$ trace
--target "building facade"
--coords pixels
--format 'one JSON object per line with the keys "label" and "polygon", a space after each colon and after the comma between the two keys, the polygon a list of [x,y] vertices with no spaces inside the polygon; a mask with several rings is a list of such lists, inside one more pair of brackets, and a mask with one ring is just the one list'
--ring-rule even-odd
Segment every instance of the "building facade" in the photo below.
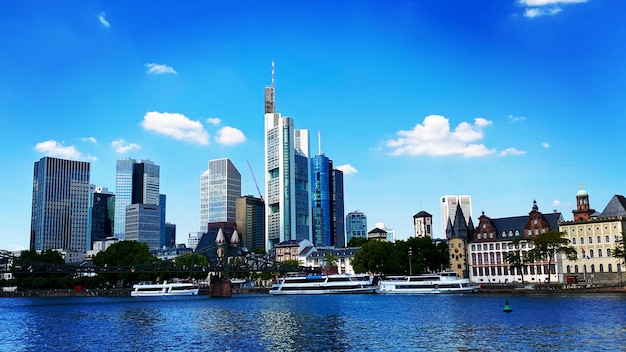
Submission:
{"label": "building facade", "polygon": [[265,204],[262,199],[248,195],[238,198],[236,202],[236,227],[238,232],[242,239],[242,245],[251,250],[260,250],[265,251]]}
{"label": "building facade", "polygon": [[272,87],[265,87],[265,113],[264,117],[265,153],[265,179],[266,209],[265,234],[266,250],[271,251],[279,243],[288,240],[306,239],[310,240],[311,234],[311,211],[309,197],[310,188],[309,179],[309,139],[307,130],[296,130],[292,119],[275,112],[274,93],[274,86],[272,81]]}
{"label": "building facade", "polygon": [[560,271],[564,277],[560,280],[564,282],[572,281],[591,284],[611,284],[623,282],[623,267],[620,259],[613,256],[622,232],[626,229],[626,198],[621,195],[614,195],[601,213],[599,213],[589,207],[589,196],[585,190],[581,189],[576,195],[577,208],[573,212],[573,220],[559,222],[559,229],[570,242],[570,246],[574,247],[578,254],[577,260],[571,260],[565,257],[561,259]]}
{"label": "building facade", "polygon": [[54,249],[70,251],[86,252],[92,244],[88,242],[89,225],[90,164],[86,162],[69,160],[50,157],[44,157],[34,163],[31,222],[30,250],[39,250]]}
{"label": "building facade", "polygon": [[125,240],[126,220],[126,210],[129,205],[136,204],[140,204],[159,205],[160,167],[149,160],[127,159],[116,161],[116,185],[115,194],[116,198],[115,209],[115,216],[114,235],[121,240]]}
{"label": "building facade", "polygon": [[343,171],[336,169],[332,169],[332,190],[333,210],[332,214],[333,218],[333,226],[334,240],[333,245],[336,247],[345,247],[347,243],[345,232],[345,228],[344,185]]}
{"label": "building facade", "polygon": [[358,211],[354,211],[347,214],[345,223],[346,235],[346,244],[349,243],[352,238],[368,238],[367,223],[367,216],[362,212]]}
{"label": "building facade", "polygon": [[448,241],[450,262],[450,269],[456,273],[457,278],[469,278],[468,242],[472,237],[474,230],[473,222],[471,218],[467,221],[466,220],[462,210],[460,204],[457,204],[454,219],[454,224],[449,218],[446,230],[446,237]]}
{"label": "building facade", "polygon": [[115,195],[100,187],[99,186],[92,195],[92,205],[90,211],[90,238],[89,249],[93,249],[93,243],[97,241],[102,241],[109,237],[113,237],[114,229],[115,199]]}
{"label": "building facade", "polygon": [[472,217],[471,196],[467,195],[446,195],[441,197],[441,228],[442,234],[446,235],[446,230],[448,222],[448,219],[454,223],[457,205],[460,205],[466,221]]}
{"label": "building facade", "polygon": [[421,211],[416,214],[413,217],[414,231],[413,236],[417,238],[420,237],[428,237],[433,238],[432,227],[432,215],[425,211]]}
{"label": "building facade", "polygon": [[201,175],[200,188],[200,227],[201,231],[206,231],[208,227],[208,223],[215,222],[234,222],[236,218],[236,201],[241,195],[241,175],[230,159],[223,158],[208,161],[208,169]]}
{"label": "building facade", "polygon": [[150,250],[155,250],[162,248],[161,243],[161,219],[160,208],[158,205],[137,203],[127,206],[126,211],[125,236],[125,240],[143,242],[147,244]]}

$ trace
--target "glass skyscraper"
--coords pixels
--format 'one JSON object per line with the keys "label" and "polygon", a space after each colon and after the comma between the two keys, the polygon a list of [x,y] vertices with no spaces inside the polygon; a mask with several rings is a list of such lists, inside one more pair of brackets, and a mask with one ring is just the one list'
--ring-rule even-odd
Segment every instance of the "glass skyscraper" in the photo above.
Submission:
{"label": "glass skyscraper", "polygon": [[61,159],[52,157],[44,157],[34,163],[30,244],[30,250],[58,249],[72,251],[85,251],[89,249],[88,236],[90,193],[90,164],[86,162]]}
{"label": "glass skyscraper", "polygon": [[333,222],[333,212],[332,161],[322,153],[311,157],[311,181],[312,188],[311,192],[312,222],[312,229],[313,245],[320,247],[325,247],[334,245]]}
{"label": "glass skyscraper", "polygon": [[201,175],[200,194],[200,227],[201,231],[206,232],[208,228],[208,223],[219,222],[236,222],[236,201],[241,195],[241,176],[238,170],[229,159],[223,158],[209,161],[207,170]]}
{"label": "glass skyscraper", "polygon": [[350,241],[350,239],[356,237],[363,238],[367,238],[367,219],[366,215],[362,212],[358,211],[347,213],[345,225],[346,229],[346,243]]}
{"label": "glass skyscraper", "polygon": [[114,236],[121,240],[125,240],[126,222],[126,208],[133,204],[142,204],[159,205],[160,167],[149,160],[143,160],[125,159],[116,161],[115,212]]}

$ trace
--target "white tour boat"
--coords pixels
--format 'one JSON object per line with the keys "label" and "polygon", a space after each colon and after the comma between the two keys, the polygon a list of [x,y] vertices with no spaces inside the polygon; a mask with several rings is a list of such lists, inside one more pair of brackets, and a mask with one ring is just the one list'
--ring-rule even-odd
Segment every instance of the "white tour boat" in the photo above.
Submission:
{"label": "white tour boat", "polygon": [[197,295],[199,291],[199,288],[193,284],[188,282],[175,282],[169,283],[166,281],[162,283],[147,283],[143,282],[138,284],[133,285],[133,291],[131,291],[131,297],[142,297],[165,296],[190,296]]}
{"label": "white tour boat", "polygon": [[344,294],[367,293],[375,293],[376,287],[373,283],[373,279],[370,275],[348,274],[330,274],[324,275],[318,274],[310,275],[289,275],[279,278],[277,282],[272,285],[269,294],[278,295],[318,294]]}
{"label": "white tour boat", "polygon": [[413,276],[391,276],[381,279],[376,293],[387,294],[430,294],[453,293],[470,293],[478,291],[478,286],[469,282],[468,278],[458,279],[455,272],[441,272],[434,274],[428,274]]}

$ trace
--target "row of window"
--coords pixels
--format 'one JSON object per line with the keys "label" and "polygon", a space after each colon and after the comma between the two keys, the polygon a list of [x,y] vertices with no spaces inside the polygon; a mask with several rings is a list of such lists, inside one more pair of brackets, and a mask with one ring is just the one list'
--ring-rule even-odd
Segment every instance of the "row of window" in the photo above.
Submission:
{"label": "row of window", "polygon": [[[548,272],[548,265],[529,265],[522,268],[511,268],[507,266],[489,267],[484,268],[482,267],[472,267],[473,276],[485,276],[508,275],[542,275],[542,273],[547,274]],[[556,274],[555,266],[551,265],[549,270],[551,274]]]}
{"label": "row of window", "polygon": [[[596,226],[596,231],[598,231],[600,230],[600,226]],[[580,232],[583,232],[584,230],[581,226],[579,229]],[[576,232],[576,228],[571,228],[572,232]],[[590,227],[588,227],[587,231],[592,231],[592,228]],[[613,225],[613,229],[617,229],[617,225]],[[606,230],[608,230],[608,226],[605,225],[604,228]]]}
{"label": "row of window", "polygon": [[[573,269],[573,273],[580,273],[579,270],[579,266],[577,265],[572,266],[568,265],[566,268],[566,272],[569,274],[572,273],[572,267]],[[587,266],[586,264],[582,266],[582,272],[584,273],[591,272],[589,273],[594,273],[596,272],[596,268],[594,264],[591,264],[589,268],[591,270],[589,271],[587,270]],[[607,266],[608,269],[607,272],[613,272],[613,269],[612,264],[609,263]],[[603,264],[599,264],[599,271],[597,272],[604,272],[604,266]],[[617,272],[621,272],[621,264],[617,263]]]}
{"label": "row of window", "polygon": [[[579,244],[585,244],[585,238],[580,236],[579,240]],[[593,237],[589,235],[587,244],[592,244],[593,242]],[[610,236],[606,234],[605,239],[605,243],[610,243]],[[596,243],[602,243],[601,240],[601,236],[596,236]],[[577,243],[577,238],[573,236],[572,240],[572,244],[576,245]],[[618,235],[614,235],[614,240],[616,243],[618,239]]]}
{"label": "row of window", "polygon": [[[471,246],[471,250],[474,251],[479,250],[477,251],[484,250],[494,250],[494,246],[496,251],[501,249],[502,246],[502,250],[503,249],[512,249],[514,248],[519,249],[519,245],[516,246],[512,243],[502,243],[501,247],[501,243],[487,243],[483,244],[472,244]],[[533,247],[531,243],[521,242],[521,248],[526,248],[528,244],[528,249]]]}

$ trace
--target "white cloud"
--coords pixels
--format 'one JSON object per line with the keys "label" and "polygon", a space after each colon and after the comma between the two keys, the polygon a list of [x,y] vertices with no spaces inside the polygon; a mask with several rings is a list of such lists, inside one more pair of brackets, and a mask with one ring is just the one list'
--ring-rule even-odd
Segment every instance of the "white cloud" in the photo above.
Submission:
{"label": "white cloud", "polygon": [[542,142],[541,144],[543,148],[550,148],[550,144],[546,142]]}
{"label": "white cloud", "polygon": [[523,116],[514,116],[510,114],[508,116],[510,122],[512,123],[524,121],[526,118]]}
{"label": "white cloud", "polygon": [[184,140],[193,143],[203,145],[209,145],[209,134],[204,128],[201,122],[191,120],[182,114],[174,113],[147,112],[141,124],[144,129],[166,135],[178,140]]}
{"label": "white cloud", "polygon": [[98,18],[101,24],[105,27],[110,27],[110,23],[105,19],[105,12],[101,12],[98,16]]}
{"label": "white cloud", "polygon": [[221,123],[221,119],[219,118],[207,118],[205,121],[210,124],[216,126],[217,126]]}
{"label": "white cloud", "polygon": [[97,140],[93,137],[84,137],[80,139],[82,140],[80,141],[86,142],[90,142],[94,144],[97,144]]}
{"label": "white cloud", "polygon": [[65,159],[87,161],[96,161],[98,158],[88,155],[84,155],[74,146],[65,146],[58,142],[54,140],[50,140],[42,142],[36,144],[35,149],[46,156],[55,157]]}
{"label": "white cloud", "polygon": [[114,149],[116,153],[123,154],[133,150],[137,150],[141,148],[141,146],[137,144],[133,143],[129,143],[122,139],[118,139],[111,142],[111,145]]}
{"label": "white cloud", "polygon": [[555,207],[560,206],[561,204],[560,200],[553,200],[552,202],[552,206]]}
{"label": "white cloud", "polygon": [[344,165],[340,165],[335,168],[341,171],[346,175],[358,173],[358,170],[355,168],[350,164],[346,164]]}
{"label": "white cloud", "polygon": [[421,155],[436,156],[459,155],[466,157],[479,157],[495,153],[496,149],[491,149],[482,144],[475,144],[471,143],[479,140],[483,138],[483,129],[493,123],[483,118],[476,118],[473,124],[465,122],[460,123],[454,131],[450,130],[449,120],[443,116],[437,115],[429,115],[424,119],[423,124],[418,124],[411,130],[406,131],[402,130],[396,133],[400,138],[386,141],[387,146],[393,149],[391,155],[410,155],[414,156]]}
{"label": "white cloud", "polygon": [[229,146],[240,144],[246,141],[246,137],[244,136],[243,132],[238,129],[226,126],[222,128],[217,132],[216,141],[217,143]]}
{"label": "white cloud", "polygon": [[533,18],[543,16],[548,16],[557,14],[562,11],[561,5],[584,3],[588,0],[518,0],[519,4],[524,7],[524,16],[528,18]]}
{"label": "white cloud", "polygon": [[517,148],[510,147],[504,150],[499,153],[500,156],[515,155],[522,155],[526,154],[526,151],[515,149]]}
{"label": "white cloud", "polygon": [[146,63],[145,66],[147,69],[147,73],[154,74],[177,74],[177,72],[171,67],[164,64],[150,63]]}

